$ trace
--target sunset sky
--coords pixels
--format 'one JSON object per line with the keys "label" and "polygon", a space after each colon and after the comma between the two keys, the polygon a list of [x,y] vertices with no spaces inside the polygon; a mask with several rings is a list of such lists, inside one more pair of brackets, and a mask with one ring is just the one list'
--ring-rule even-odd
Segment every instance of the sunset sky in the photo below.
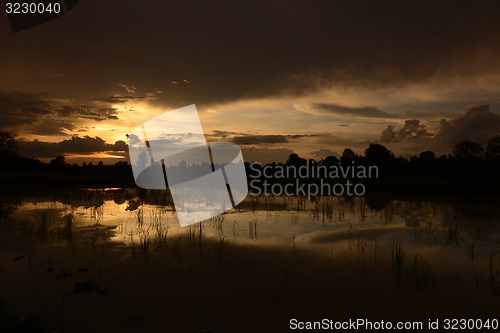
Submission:
{"label": "sunset sky", "polygon": [[82,0],[73,10],[55,20],[28,30],[12,34],[6,15],[0,15],[0,38],[2,45],[0,68],[0,128],[16,135],[23,155],[46,159],[63,154],[72,162],[104,160],[109,163],[126,159],[126,134],[146,120],[169,110],[196,103],[208,141],[233,141],[243,148],[245,160],[284,161],[291,152],[317,159],[340,154],[346,146],[360,153],[372,142],[384,144],[398,155],[410,156],[430,149],[438,154],[449,153],[454,144],[464,139],[486,143],[487,139],[500,133],[500,4],[496,1],[420,1],[411,3],[400,1],[182,1]]}

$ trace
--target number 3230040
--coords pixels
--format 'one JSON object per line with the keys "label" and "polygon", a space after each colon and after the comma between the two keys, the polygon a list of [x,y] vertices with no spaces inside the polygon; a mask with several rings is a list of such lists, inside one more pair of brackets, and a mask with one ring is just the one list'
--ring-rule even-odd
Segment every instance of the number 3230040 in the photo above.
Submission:
{"label": "number 3230040", "polygon": [[61,4],[57,2],[51,3],[39,3],[33,2],[29,3],[23,2],[24,3],[16,2],[6,2],[5,5],[5,9],[7,14],[42,14],[49,13],[49,14],[53,13],[57,14],[61,12]]}

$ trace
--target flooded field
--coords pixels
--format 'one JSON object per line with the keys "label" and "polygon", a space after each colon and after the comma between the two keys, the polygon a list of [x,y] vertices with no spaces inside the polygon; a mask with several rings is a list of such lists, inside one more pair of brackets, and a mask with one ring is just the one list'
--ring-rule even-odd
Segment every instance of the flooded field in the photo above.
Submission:
{"label": "flooded field", "polygon": [[115,188],[111,189],[87,189],[41,194],[4,196],[1,204],[0,229],[0,298],[3,316],[18,325],[51,332],[288,332],[290,319],[308,320],[368,318],[374,320],[422,320],[441,318],[496,318],[500,310],[500,210],[495,199],[454,198],[439,202],[424,198],[389,199],[382,194],[365,198],[319,197],[310,200],[300,197],[248,197],[237,209],[199,224],[181,228],[165,192]]}

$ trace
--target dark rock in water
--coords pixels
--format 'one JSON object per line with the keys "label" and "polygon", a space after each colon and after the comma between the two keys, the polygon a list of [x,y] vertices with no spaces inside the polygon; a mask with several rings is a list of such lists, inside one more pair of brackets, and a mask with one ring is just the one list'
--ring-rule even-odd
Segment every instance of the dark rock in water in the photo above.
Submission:
{"label": "dark rock in water", "polygon": [[80,268],[76,271],[78,271],[78,273],[88,272],[88,269],[86,268]]}
{"label": "dark rock in water", "polygon": [[59,280],[72,276],[72,274],[64,271],[62,271],[58,273],[55,278],[57,280]]}
{"label": "dark rock in water", "polygon": [[14,259],[13,257],[13,261],[19,261],[25,258],[25,256],[16,256]]}
{"label": "dark rock in water", "polygon": [[74,288],[74,293],[87,293],[95,291],[100,291],[100,285],[97,283],[93,281],[89,280],[81,282],[76,282]]}

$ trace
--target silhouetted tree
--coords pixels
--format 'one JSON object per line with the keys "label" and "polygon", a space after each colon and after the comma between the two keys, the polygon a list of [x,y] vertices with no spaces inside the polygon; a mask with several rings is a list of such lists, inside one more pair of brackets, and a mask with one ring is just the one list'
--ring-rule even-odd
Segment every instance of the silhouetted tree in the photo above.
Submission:
{"label": "silhouetted tree", "polygon": [[500,157],[500,135],[498,135],[494,137],[490,139],[489,139],[487,144],[486,151],[487,156],[491,158],[498,157]]}
{"label": "silhouetted tree", "polygon": [[386,163],[391,161],[395,159],[395,157],[393,153],[384,146],[380,144],[370,144],[368,148],[365,151],[365,155],[368,161],[369,161],[376,164],[379,163]]}
{"label": "silhouetted tree", "polygon": [[394,175],[396,170],[401,170],[402,168],[397,167],[398,162],[404,163],[406,160],[397,160],[392,152],[384,146],[380,144],[370,144],[368,148],[365,151],[365,162],[369,165],[375,165],[379,167],[379,171],[382,176],[390,175]]}
{"label": "silhouetted tree", "polygon": [[346,164],[351,164],[351,162],[356,160],[358,159],[358,155],[352,150],[350,148],[346,148],[343,152],[340,159],[341,164],[348,165]]}
{"label": "silhouetted tree", "polygon": [[298,156],[300,155],[293,153],[291,154],[290,154],[286,162],[286,165],[293,166],[297,166],[306,165],[307,160]]}
{"label": "silhouetted tree", "polygon": [[339,164],[339,159],[337,157],[333,156],[328,156],[322,161],[322,165],[327,166],[327,167],[334,166]]}
{"label": "silhouetted tree", "polygon": [[481,144],[467,140],[465,140],[455,145],[452,152],[457,158],[461,159],[476,160],[481,158],[484,150]]}
{"label": "silhouetted tree", "polygon": [[18,146],[17,142],[12,134],[7,132],[0,132],[0,158],[4,159],[7,158],[11,158],[17,156]]}
{"label": "silhouetted tree", "polygon": [[63,156],[57,156],[52,160],[50,162],[50,166],[56,169],[59,169],[65,166],[66,162],[65,161],[65,157]]}
{"label": "silhouetted tree", "polygon": [[424,161],[430,161],[435,159],[435,153],[431,151],[424,151],[419,154],[419,160]]}
{"label": "silhouetted tree", "polygon": [[116,162],[114,165],[115,168],[128,168],[131,166],[125,161],[119,161],[121,162]]}

